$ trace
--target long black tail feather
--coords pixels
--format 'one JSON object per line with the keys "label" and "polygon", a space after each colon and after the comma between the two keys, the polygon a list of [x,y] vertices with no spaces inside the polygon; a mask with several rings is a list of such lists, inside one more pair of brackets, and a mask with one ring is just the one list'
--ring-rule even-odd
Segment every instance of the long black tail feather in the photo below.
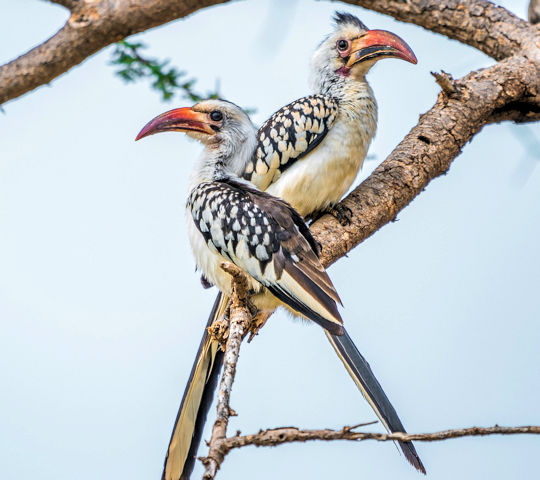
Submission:
{"label": "long black tail feather", "polygon": [[[328,339],[362,393],[386,429],[391,433],[398,432],[406,432],[404,427],[395,410],[372,371],[369,364],[359,351],[351,338],[345,329],[343,329],[343,335],[339,336],[333,335],[325,331]],[[418,455],[412,442],[403,442],[399,441],[398,444],[407,460],[419,471],[425,474],[426,471]]]}
{"label": "long black tail feather", "polygon": [[[207,416],[212,403],[223,361],[223,352],[217,343],[211,339],[206,328],[204,332],[184,393],[175,422],[164,464],[162,480],[188,480],[194,468],[197,453]],[[207,323],[208,328],[222,313],[227,300],[219,293],[217,297]]]}

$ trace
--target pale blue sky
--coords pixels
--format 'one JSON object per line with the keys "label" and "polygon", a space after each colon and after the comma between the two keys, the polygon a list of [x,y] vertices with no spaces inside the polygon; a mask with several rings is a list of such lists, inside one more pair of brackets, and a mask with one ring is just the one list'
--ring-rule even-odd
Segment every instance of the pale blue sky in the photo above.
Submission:
{"label": "pale blue sky", "polygon": [[[157,135],[137,144],[133,140],[140,128],[155,115],[174,106],[190,105],[183,99],[164,105],[145,83],[127,86],[113,75],[108,48],[50,84],[6,105],[0,119],[0,475],[2,479],[80,480],[159,479],[172,424],[215,291],[202,291],[188,247],[183,215],[188,175],[201,146],[178,134]],[[436,180],[397,218],[329,270],[344,303],[343,316],[350,334],[367,357],[409,431],[420,432],[475,425],[540,425],[540,277],[539,126],[487,126],[457,158],[448,175]],[[212,88],[218,78],[225,97],[241,105],[258,107],[253,121],[260,123],[281,105],[308,93],[307,66],[312,50],[329,30],[332,11],[340,8],[358,15],[369,27],[393,30],[410,44],[420,61],[417,66],[394,60],[381,61],[369,76],[380,106],[379,130],[360,178],[365,178],[433,104],[439,89],[428,72],[443,69],[457,77],[494,62],[474,49],[388,17],[339,3],[302,1],[293,2],[248,1],[212,8],[136,37],[152,46],[147,54],[166,58],[199,79],[201,88]],[[336,427],[375,419],[317,326],[306,326],[281,315],[273,317],[257,339],[243,348],[231,405],[240,415],[232,420],[230,431],[252,432],[262,427],[293,425],[309,428]],[[221,479],[327,478],[420,479],[392,444],[334,442],[233,451],[219,475]],[[540,468],[540,437],[527,436],[463,439],[417,446],[431,479],[524,478]],[[62,25],[67,12],[47,2],[0,0],[0,62],[5,62],[45,39]],[[527,1],[509,0],[502,3],[524,17]],[[528,148],[523,136],[536,141]]]}

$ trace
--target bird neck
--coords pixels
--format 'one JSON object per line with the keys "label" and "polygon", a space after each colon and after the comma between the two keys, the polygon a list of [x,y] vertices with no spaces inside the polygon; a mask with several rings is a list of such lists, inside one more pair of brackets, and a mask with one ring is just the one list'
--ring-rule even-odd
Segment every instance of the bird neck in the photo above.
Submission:
{"label": "bird neck", "polygon": [[375,133],[377,121],[377,104],[372,89],[364,77],[358,78],[346,77],[339,75],[334,75],[330,76],[319,76],[319,82],[313,82],[316,93],[330,96],[338,101],[339,109],[339,114],[341,118],[354,123],[370,140]]}
{"label": "bird neck", "polygon": [[370,112],[370,116],[373,116],[376,123],[377,119],[377,104],[372,89],[366,80],[362,79],[361,81],[357,80],[346,81],[337,87],[329,90],[329,94],[338,100],[340,110],[353,117],[364,117],[366,110]]}
{"label": "bird neck", "polygon": [[201,183],[217,181],[222,181],[230,179],[238,179],[242,174],[256,147],[255,131],[250,135],[246,135],[241,141],[231,142],[226,139],[222,139],[219,143],[211,144],[207,144],[204,151],[196,163],[191,176],[190,189],[191,190]]}
{"label": "bird neck", "polygon": [[378,114],[377,104],[372,90],[365,78],[357,80],[350,78],[345,78],[332,83],[323,94],[334,97],[338,104],[338,114],[335,127],[339,132],[346,132],[343,142],[342,151],[350,150],[351,154],[349,158],[359,160],[360,164],[355,167],[357,171],[363,161],[377,128]]}
{"label": "bird neck", "polygon": [[343,76],[332,72],[332,75],[319,75],[312,77],[312,87],[315,93],[331,96],[339,101],[350,101],[356,98],[362,98],[369,97],[374,99],[373,92],[364,76],[359,78]]}

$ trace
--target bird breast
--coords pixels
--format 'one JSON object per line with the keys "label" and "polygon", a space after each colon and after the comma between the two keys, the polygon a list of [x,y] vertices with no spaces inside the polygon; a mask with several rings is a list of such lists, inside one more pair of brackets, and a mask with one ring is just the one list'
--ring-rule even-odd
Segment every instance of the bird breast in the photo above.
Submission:
{"label": "bird breast", "polygon": [[271,185],[266,191],[289,202],[303,217],[317,211],[323,211],[334,204],[338,203],[353,183],[363,163],[370,143],[376,129],[377,115],[376,105],[374,101],[354,105],[354,109],[340,104],[340,110],[336,121],[320,145],[285,171],[277,181]]}

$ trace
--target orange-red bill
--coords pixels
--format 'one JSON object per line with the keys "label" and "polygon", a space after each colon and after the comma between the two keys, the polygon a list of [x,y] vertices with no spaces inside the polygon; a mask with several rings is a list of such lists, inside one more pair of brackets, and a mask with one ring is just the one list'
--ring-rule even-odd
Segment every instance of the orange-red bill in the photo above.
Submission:
{"label": "orange-red bill", "polygon": [[147,136],[162,132],[171,131],[193,131],[208,134],[214,134],[215,132],[208,123],[207,115],[205,113],[197,112],[188,107],[184,107],[171,110],[159,115],[146,124],[136,137],[136,141]]}
{"label": "orange-red bill", "polygon": [[383,30],[368,30],[366,34],[359,38],[353,41],[350,58],[346,66],[349,67],[361,61],[383,56],[402,59],[411,63],[416,64],[417,58],[412,50],[405,41],[398,36],[390,32]]}

